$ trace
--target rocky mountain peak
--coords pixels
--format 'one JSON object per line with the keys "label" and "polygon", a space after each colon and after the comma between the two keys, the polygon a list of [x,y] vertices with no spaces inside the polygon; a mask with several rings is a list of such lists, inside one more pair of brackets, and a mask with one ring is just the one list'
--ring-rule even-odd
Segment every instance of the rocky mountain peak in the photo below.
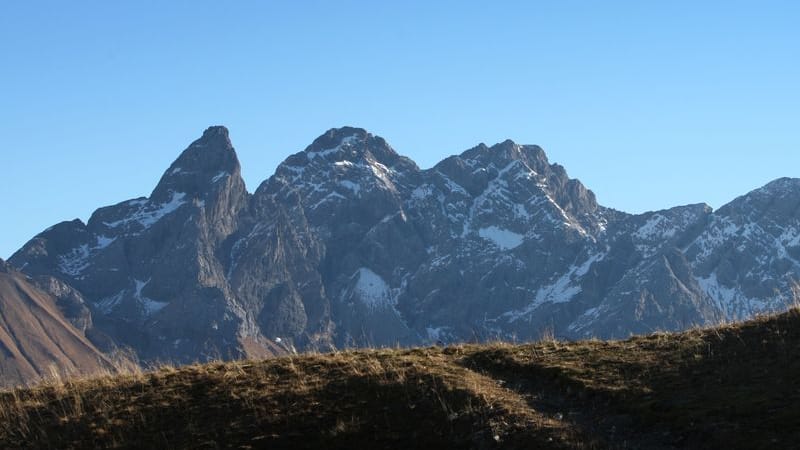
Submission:
{"label": "rocky mountain peak", "polygon": [[345,126],[340,128],[332,128],[314,140],[312,144],[305,149],[303,153],[308,161],[319,160],[332,163],[347,161],[352,162],[376,162],[390,168],[402,159],[407,164],[414,165],[411,161],[401,157],[381,136],[376,136],[361,128]]}
{"label": "rocky mountain peak", "polygon": [[569,178],[564,168],[557,164],[550,164],[542,148],[536,145],[520,145],[511,140],[506,140],[490,147],[482,143],[456,156],[452,156],[437,164],[433,170],[442,174],[462,187],[473,197],[484,196],[493,184],[517,192],[526,192],[554,205],[559,215],[566,214],[573,217],[566,218],[567,221],[577,220],[592,228],[598,228],[591,224],[597,218],[581,217],[586,214],[593,214],[598,207],[594,194],[583,186],[578,180]]}
{"label": "rocky mountain peak", "polygon": [[217,125],[208,127],[204,132],[200,140],[209,140],[219,138],[226,140],[230,145],[229,135],[229,131],[226,126]]}
{"label": "rocky mountain peak", "polygon": [[358,140],[364,141],[370,134],[364,129],[355,127],[345,126],[338,128],[331,128],[314,140],[305,150],[306,153],[314,153],[334,148],[340,145]]}
{"label": "rocky mountain peak", "polygon": [[502,172],[512,171],[516,172],[521,171],[532,176],[545,176],[557,169],[556,165],[551,167],[544,152],[538,145],[520,145],[511,140],[506,140],[490,147],[482,143],[460,154],[447,158],[436,165],[433,170],[443,173],[467,189],[471,194],[475,195],[482,191],[488,181]]}
{"label": "rocky mountain peak", "polygon": [[371,199],[369,193],[374,189],[388,192],[394,195],[403,188],[406,179],[418,175],[419,169],[413,161],[397,153],[383,138],[374,135],[361,128],[343,127],[329,130],[315,140],[303,151],[290,156],[279,165],[274,176],[265,181],[256,191],[255,198],[281,193],[281,197],[295,193],[315,200],[311,202],[311,206],[321,206],[329,201],[337,202],[344,198]]}
{"label": "rocky mountain peak", "polygon": [[458,157],[464,160],[479,164],[484,167],[492,165],[499,169],[503,168],[516,161],[520,162],[531,169],[540,172],[544,171],[549,165],[548,159],[542,148],[537,145],[520,145],[509,139],[490,147],[482,143],[462,153]]}
{"label": "rocky mountain peak", "polygon": [[190,144],[170,166],[164,174],[151,195],[151,199],[160,200],[167,200],[176,192],[184,193],[192,197],[199,197],[205,192],[214,189],[224,179],[230,178],[240,179],[240,165],[235,151],[231,143],[227,128],[223,126],[212,126],[205,130],[202,136]]}
{"label": "rocky mountain peak", "polygon": [[1,258],[0,259],[0,273],[8,273],[9,269],[10,271],[10,266]]}

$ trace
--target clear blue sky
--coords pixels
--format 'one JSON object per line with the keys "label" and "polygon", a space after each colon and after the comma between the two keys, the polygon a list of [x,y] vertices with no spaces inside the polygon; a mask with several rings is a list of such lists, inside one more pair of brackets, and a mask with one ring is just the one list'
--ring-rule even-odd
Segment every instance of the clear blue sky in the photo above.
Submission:
{"label": "clear blue sky", "polygon": [[550,157],[593,190],[602,204],[632,213],[703,201],[716,207],[779,176],[800,177],[800,1],[561,2],[349,1],[201,2],[20,1],[0,3],[0,209],[0,257],[6,257],[46,226],[77,217],[86,220],[95,208],[149,193],[172,160],[210,124],[228,125],[251,192],[287,155],[301,150],[326,129],[344,125],[360,126],[386,138],[398,150],[425,167],[481,142],[494,143],[507,139],[543,146]]}

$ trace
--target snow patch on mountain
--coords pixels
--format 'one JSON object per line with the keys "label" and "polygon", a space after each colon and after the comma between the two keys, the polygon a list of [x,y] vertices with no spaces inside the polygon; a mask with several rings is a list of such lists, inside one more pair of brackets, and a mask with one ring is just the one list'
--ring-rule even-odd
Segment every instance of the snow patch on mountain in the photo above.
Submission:
{"label": "snow patch on mountain", "polygon": [[311,210],[315,210],[324,204],[330,201],[335,200],[346,200],[347,198],[340,194],[336,192],[331,192],[322,198],[309,208]]}
{"label": "snow patch on mountain", "polygon": [[485,189],[477,196],[473,200],[466,219],[463,225],[461,237],[466,237],[472,230],[472,225],[475,220],[483,215],[496,214],[494,206],[496,203],[507,207],[514,203],[509,199],[508,192],[508,182],[504,179],[504,175],[518,165],[519,161],[513,161],[501,169],[495,178],[490,181]]}
{"label": "snow patch on mountain", "polygon": [[418,202],[430,197],[434,192],[434,187],[428,184],[423,185],[415,188],[411,193],[411,200]]}
{"label": "snow patch on mountain", "polygon": [[800,246],[800,232],[793,226],[789,226],[783,230],[781,234],[778,239],[784,247],[795,247]]}
{"label": "snow patch on mountain", "polygon": [[360,194],[361,188],[360,184],[352,182],[353,181],[347,180],[341,180],[340,182],[339,180],[339,185],[351,191],[356,195]]}
{"label": "snow patch on mountain", "polygon": [[81,274],[90,264],[89,258],[90,250],[87,244],[83,244],[73,249],[65,255],[61,255],[58,259],[59,263],[59,268],[62,273],[75,277]]}
{"label": "snow patch on mountain", "polygon": [[382,186],[387,190],[391,192],[397,193],[397,190],[391,178],[395,175],[394,170],[389,168],[382,164],[376,161],[370,161],[369,167],[375,177],[380,181]]}
{"label": "snow patch on mountain", "polygon": [[704,260],[709,256],[726,241],[736,236],[740,233],[741,227],[728,218],[721,218],[715,217],[709,227],[699,236],[695,240],[691,245],[697,245],[699,251],[698,260]]}
{"label": "snow patch on mountain", "polygon": [[425,330],[428,340],[433,343],[440,342],[446,342],[452,339],[452,327],[446,326],[428,326]]}
{"label": "snow patch on mountain", "polygon": [[582,236],[587,236],[589,235],[580,223],[574,221],[552,196],[552,195],[545,190],[543,190],[546,199],[552,207],[557,211],[560,216],[561,220],[561,224],[578,232]]}
{"label": "snow patch on mountain", "polygon": [[225,171],[222,171],[218,173],[211,179],[212,184],[213,183],[215,183],[225,177],[230,175],[229,173]]}
{"label": "snow patch on mountain", "polygon": [[452,193],[458,193],[464,195],[468,195],[467,191],[463,187],[441,172],[437,170],[435,173],[442,179],[446,186],[448,190]]}
{"label": "snow patch on mountain", "polygon": [[654,214],[632,235],[636,238],[649,241],[657,239],[665,239],[672,238],[675,234],[677,230],[675,228],[666,217],[660,214]]}
{"label": "snow patch on mountain", "polygon": [[393,306],[393,301],[391,291],[388,284],[377,274],[368,268],[362,267],[353,275],[358,277],[354,289],[354,291],[361,302],[367,306],[374,309],[383,306]]}
{"label": "snow patch on mountain", "polygon": [[712,273],[707,277],[695,277],[701,288],[716,304],[719,309],[724,313],[726,317],[740,320],[768,310],[770,305],[764,301],[759,299],[749,298],[742,292],[738,289],[721,284],[717,277],[716,273]]}
{"label": "snow patch on mountain", "polygon": [[479,236],[492,242],[494,245],[503,250],[509,250],[517,247],[522,244],[524,240],[524,236],[520,234],[494,226],[489,226],[491,227],[481,228],[478,232]]}
{"label": "snow patch on mountain", "polygon": [[158,204],[152,204],[149,202],[139,203],[139,209],[127,217],[113,222],[103,222],[108,228],[115,228],[126,225],[133,222],[137,222],[146,229],[153,225],[165,216],[173,212],[187,202],[185,200],[186,194],[181,192],[172,192],[170,200],[164,203]]}
{"label": "snow patch on mountain", "polygon": [[542,287],[537,291],[535,297],[531,303],[523,309],[511,311],[504,313],[500,317],[507,319],[509,323],[513,323],[526,316],[532,313],[538,308],[545,303],[551,303],[556,304],[569,302],[578,294],[582,291],[580,284],[580,280],[588,271],[592,264],[604,259],[606,253],[598,253],[589,257],[580,265],[571,265],[566,272],[550,284]]}
{"label": "snow patch on mountain", "polygon": [[306,155],[309,160],[312,160],[319,157],[324,158],[330,155],[339,153],[343,148],[352,145],[359,137],[352,135],[343,138],[340,142],[340,144],[332,148],[307,152]]}
{"label": "snow patch on mountain", "polygon": [[516,218],[525,221],[531,220],[531,215],[528,211],[524,204],[513,204],[513,210]]}
{"label": "snow patch on mountain", "polygon": [[601,306],[593,307],[586,310],[576,319],[568,325],[567,329],[572,332],[579,332],[585,328],[590,326],[600,318],[603,313],[602,305]]}
{"label": "snow patch on mountain", "polygon": [[135,287],[133,296],[140,304],[146,316],[149,316],[163,309],[168,303],[154,300],[142,295],[142,290],[151,280],[143,281],[134,278]]}
{"label": "snow patch on mountain", "polygon": [[104,315],[109,315],[117,305],[121,302],[124,295],[124,291],[120,291],[114,295],[102,298],[95,304],[96,308]]}
{"label": "snow patch on mountain", "polygon": [[116,237],[112,238],[107,237],[103,235],[98,235],[96,239],[97,243],[94,249],[103,249],[107,247],[116,240]]}
{"label": "snow patch on mountain", "polygon": [[96,237],[96,244],[90,248],[88,244],[83,244],[58,257],[59,269],[62,273],[74,277],[79,277],[91,264],[91,255],[97,251],[107,247],[117,239],[101,235],[96,236]]}

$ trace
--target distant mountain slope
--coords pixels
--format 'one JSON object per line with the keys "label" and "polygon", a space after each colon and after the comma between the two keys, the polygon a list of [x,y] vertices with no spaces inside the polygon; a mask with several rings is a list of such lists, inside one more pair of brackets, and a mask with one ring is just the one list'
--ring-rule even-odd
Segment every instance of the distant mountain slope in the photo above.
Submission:
{"label": "distant mountain slope", "polygon": [[36,287],[25,276],[10,268],[0,259],[0,386],[11,386],[31,382],[42,377],[89,374],[112,368],[112,364],[89,340],[81,331],[67,319],[57,305],[58,300],[48,293]]}
{"label": "distant mountain slope", "polygon": [[81,380],[0,394],[0,446],[6,448],[222,448],[465,448],[618,449],[796,448],[799,437],[797,380],[800,375],[800,312],[795,311],[738,325],[673,334],[663,333],[621,341],[545,342],[526,345],[502,344],[356,351],[166,368],[149,373]]}
{"label": "distant mountain slope", "polygon": [[745,319],[758,313],[784,310],[795,300],[800,271],[800,180],[779,179],[714,211],[704,203],[633,215],[599,205],[594,194],[557,164],[550,162],[541,147],[507,141],[491,146],[481,144],[425,170],[397,152],[382,138],[355,127],[330,129],[301,152],[289,156],[251,195],[245,188],[236,155],[225,127],[210,127],[167,170],[150,196],[98,209],[86,224],[79,220],[57,224],[36,236],[9,260],[26,274],[57,278],[84,296],[96,329],[119,345],[132,347],[143,360],[183,361],[249,357],[331,347],[414,345],[436,342],[534,339],[547,332],[565,338],[596,337],[610,338]]}

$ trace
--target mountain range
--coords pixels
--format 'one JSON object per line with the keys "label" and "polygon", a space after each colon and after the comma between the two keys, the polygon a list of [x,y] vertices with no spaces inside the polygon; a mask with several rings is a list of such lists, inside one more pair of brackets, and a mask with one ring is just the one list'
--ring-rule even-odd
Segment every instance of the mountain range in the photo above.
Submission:
{"label": "mountain range", "polygon": [[86,326],[74,327],[93,349],[129,348],[143,361],[182,362],[264,356],[298,351],[367,346],[403,346],[490,340],[531,340],[548,334],[561,338],[619,338],[661,330],[677,330],[746,319],[760,313],[786,310],[800,293],[800,179],[781,178],[742,196],[715,211],[704,203],[632,215],[598,204],[594,194],[559,165],[550,163],[541,147],[507,141],[491,146],[481,144],[424,170],[394,150],[384,139],[359,128],[346,127],[328,130],[303,151],[290,156],[252,193],[247,191],[227,128],[215,125],[185,149],[164,174],[150,195],[97,209],[85,224],[81,219],[59,223],[36,235],[10,258],[7,272],[40,281],[37,289],[54,298],[68,290],[71,300],[65,308],[78,308]]}

